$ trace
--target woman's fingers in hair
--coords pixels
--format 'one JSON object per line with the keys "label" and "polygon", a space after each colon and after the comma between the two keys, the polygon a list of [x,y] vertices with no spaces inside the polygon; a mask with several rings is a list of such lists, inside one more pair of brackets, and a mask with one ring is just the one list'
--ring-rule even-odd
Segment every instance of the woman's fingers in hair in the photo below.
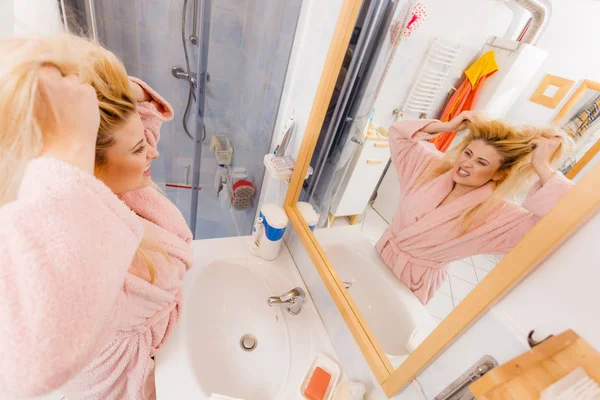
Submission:
{"label": "woman's fingers in hair", "polygon": [[461,112],[462,119],[465,121],[473,122],[477,115],[477,112],[469,110],[470,111],[465,111]]}
{"label": "woman's fingers in hair", "polygon": [[550,138],[544,137],[537,139],[532,140],[531,142],[534,146],[534,148],[543,148],[547,151],[554,153],[562,143],[562,138],[555,136]]}

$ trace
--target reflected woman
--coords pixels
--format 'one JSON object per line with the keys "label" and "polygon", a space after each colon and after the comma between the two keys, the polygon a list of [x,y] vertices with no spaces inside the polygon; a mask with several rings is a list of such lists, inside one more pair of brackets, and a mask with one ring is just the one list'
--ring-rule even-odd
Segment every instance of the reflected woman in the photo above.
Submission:
{"label": "reflected woman", "polygon": [[[400,281],[410,288],[423,304],[427,304],[448,277],[447,267],[450,262],[478,254],[504,254],[510,251],[523,237],[572,187],[573,183],[551,167],[558,163],[571,144],[569,139],[557,130],[536,128],[528,126],[516,127],[497,120],[483,120],[471,112],[463,112],[450,122],[441,122],[434,120],[408,120],[398,122],[391,126],[389,134],[392,161],[398,176],[402,196],[392,222],[376,245],[378,253]],[[444,154],[425,142],[440,133],[459,131],[467,129],[468,133],[458,145]],[[538,178],[522,204],[505,200],[516,193],[535,174]]]}

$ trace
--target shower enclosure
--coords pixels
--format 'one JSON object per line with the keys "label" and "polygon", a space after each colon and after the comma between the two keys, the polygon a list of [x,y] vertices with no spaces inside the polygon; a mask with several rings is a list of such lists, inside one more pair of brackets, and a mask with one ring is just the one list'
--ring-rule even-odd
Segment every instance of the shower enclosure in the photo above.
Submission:
{"label": "shower enclosure", "polygon": [[[161,156],[152,163],[152,179],[178,207],[191,227],[196,239],[214,238],[250,234],[255,216],[264,172],[263,157],[269,150],[302,0],[59,0],[59,6],[71,30],[82,28],[86,35],[94,36],[123,61],[129,74],[145,81],[173,106],[175,117],[162,125],[158,149]],[[231,179],[219,186],[216,171],[223,171],[210,147],[213,136],[227,137],[233,148],[232,163],[226,167],[229,176],[235,168],[244,168],[247,178],[255,187],[249,209],[239,210],[231,207]]]}

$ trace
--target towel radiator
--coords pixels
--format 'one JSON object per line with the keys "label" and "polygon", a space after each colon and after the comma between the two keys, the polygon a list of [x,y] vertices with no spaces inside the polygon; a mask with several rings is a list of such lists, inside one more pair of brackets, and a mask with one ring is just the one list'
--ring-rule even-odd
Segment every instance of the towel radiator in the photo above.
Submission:
{"label": "towel radiator", "polygon": [[433,106],[438,100],[442,91],[446,85],[449,76],[452,71],[452,67],[458,55],[460,54],[461,46],[438,38],[434,38],[431,43],[421,65],[416,79],[401,110],[402,114],[408,111],[418,113],[424,117],[430,112]]}

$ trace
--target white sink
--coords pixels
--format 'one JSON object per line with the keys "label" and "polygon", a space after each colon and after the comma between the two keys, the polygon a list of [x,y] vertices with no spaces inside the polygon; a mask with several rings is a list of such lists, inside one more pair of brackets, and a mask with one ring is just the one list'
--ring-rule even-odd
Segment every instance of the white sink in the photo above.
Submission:
{"label": "white sink", "polygon": [[[184,303],[182,315],[166,343],[156,356],[156,384],[158,400],[205,398],[214,393],[247,400],[279,399],[284,400],[301,399],[300,386],[310,365],[318,353],[324,353],[335,359],[335,355],[327,334],[307,292],[307,298],[299,315],[292,316],[284,309],[267,306],[268,297],[282,294],[296,287],[305,288],[291,257],[285,248],[277,260],[269,262],[251,256],[248,252],[247,237],[194,241],[194,267],[187,273],[184,283]],[[246,347],[256,338],[256,347],[251,351],[245,351],[240,342],[243,337],[247,338]]]}
{"label": "white sink", "polygon": [[387,355],[398,358],[392,361],[401,362],[429,335],[436,325],[433,319],[422,304],[410,290],[397,279],[393,273],[382,261],[371,242],[356,229],[340,228],[331,228],[317,231],[316,236],[341,280],[352,285],[348,291],[363,317]]}
{"label": "white sink", "polygon": [[[197,305],[193,318],[185,319],[184,328],[187,332],[187,345],[192,367],[201,388],[207,393],[219,393],[238,398],[257,399],[275,399],[287,379],[290,359],[290,342],[285,320],[279,309],[272,308],[267,305],[267,297],[274,295],[264,280],[248,268],[238,264],[224,261],[218,261],[205,266],[192,283],[192,290],[187,303]],[[253,350],[243,350],[241,339],[246,336],[246,349],[255,346]],[[208,327],[205,321],[211,321]]]}

